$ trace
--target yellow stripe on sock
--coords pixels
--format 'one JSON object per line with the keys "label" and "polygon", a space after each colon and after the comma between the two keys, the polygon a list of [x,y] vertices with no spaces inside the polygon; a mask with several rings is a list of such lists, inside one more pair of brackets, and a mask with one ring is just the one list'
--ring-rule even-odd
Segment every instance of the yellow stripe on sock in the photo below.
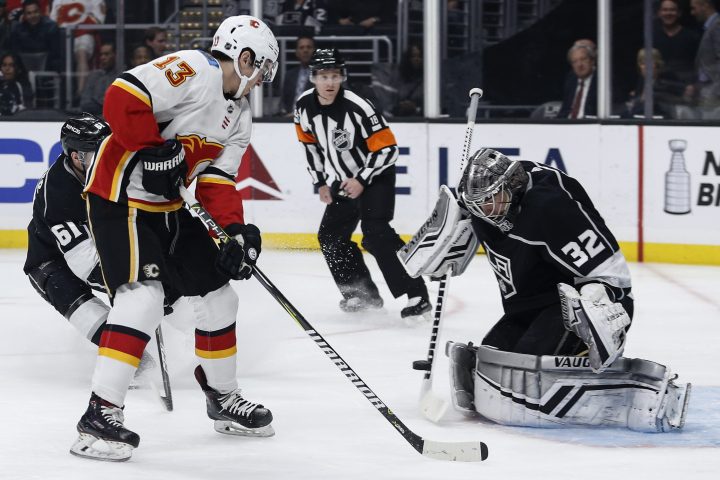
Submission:
{"label": "yellow stripe on sock", "polygon": [[136,368],[139,367],[140,359],[136,357],[117,350],[106,347],[100,347],[98,350],[98,355],[105,356],[131,365]]}
{"label": "yellow stripe on sock", "polygon": [[236,354],[237,352],[237,346],[232,347],[227,349],[222,350],[212,351],[201,350],[197,348],[195,350],[196,355],[202,358],[211,359],[217,359],[226,358]]}

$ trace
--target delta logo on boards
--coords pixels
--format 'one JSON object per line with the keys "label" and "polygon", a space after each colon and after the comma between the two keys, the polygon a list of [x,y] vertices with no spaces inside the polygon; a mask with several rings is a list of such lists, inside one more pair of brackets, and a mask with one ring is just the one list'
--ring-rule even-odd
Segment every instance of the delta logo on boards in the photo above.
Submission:
{"label": "delta logo on boards", "polygon": [[283,200],[283,196],[278,185],[272,177],[259,156],[257,154],[252,145],[249,144],[242,158],[240,168],[236,177],[236,189],[241,192],[241,198],[244,200]]}
{"label": "delta logo on boards", "polygon": [[[691,186],[692,178],[687,168],[684,153],[687,148],[687,141],[683,139],[672,139],[667,142],[671,153],[670,167],[665,173],[664,196],[664,211],[669,214],[682,215],[691,213],[693,203],[691,193]],[[698,185],[698,195],[695,205],[699,207],[708,206],[720,206],[720,183],[715,183],[702,181]],[[705,154],[702,172],[702,177],[707,177],[714,174],[715,178],[720,178],[720,162],[716,160],[714,153],[708,150]]]}
{"label": "delta logo on boards", "polygon": [[[249,145],[243,157],[238,174],[236,178],[237,188],[241,192],[243,200],[283,200],[284,196],[279,187],[252,146]],[[11,138],[0,138],[0,158],[6,157],[15,165],[44,163],[49,166],[53,164],[63,150],[60,142],[54,143],[47,154],[39,143],[31,139]],[[39,180],[39,173],[37,178],[28,178],[16,179],[16,184],[9,184],[0,179],[0,203],[19,204],[32,202],[35,189]],[[195,135],[181,140],[186,148],[186,155],[196,156],[200,159],[207,158],[216,158],[223,146],[209,142]]]}

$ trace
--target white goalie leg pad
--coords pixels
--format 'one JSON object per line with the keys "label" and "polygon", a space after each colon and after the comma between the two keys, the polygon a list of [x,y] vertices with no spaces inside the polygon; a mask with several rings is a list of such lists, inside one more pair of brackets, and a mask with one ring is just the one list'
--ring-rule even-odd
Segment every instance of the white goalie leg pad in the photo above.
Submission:
{"label": "white goalie leg pad", "polygon": [[596,282],[584,285],[579,292],[570,285],[559,283],[558,287],[562,308],[563,317],[566,329],[576,334],[588,347],[591,368],[596,372],[602,372],[622,354],[625,342],[625,328],[631,324],[631,319],[621,304],[611,302],[604,287]]}
{"label": "white goalie leg pad", "polygon": [[444,185],[440,188],[439,197],[432,213],[426,221],[407,244],[398,251],[398,257],[410,276],[415,277],[426,275],[433,277],[440,277],[449,271],[453,277],[462,274],[476,253],[479,243],[474,233],[468,214],[461,209],[455,197],[448,187]]}
{"label": "white goalie leg pad", "polygon": [[449,359],[449,376],[451,384],[451,396],[453,405],[455,409],[465,414],[475,415],[476,411],[474,403],[474,378],[476,362],[476,355],[477,347],[473,346],[471,342],[467,345],[462,343],[447,341],[445,351],[446,355]]}
{"label": "white goalie leg pad", "polygon": [[111,308],[97,297],[92,297],[76,308],[68,318],[69,323],[75,328],[84,336],[89,340],[92,340],[98,329],[106,321]]}
{"label": "white goalie leg pad", "polygon": [[547,427],[590,426],[621,427],[644,432],[662,432],[683,427],[688,404],[690,385],[675,385],[674,378],[665,366],[647,360],[620,358],[602,374],[593,373],[587,357],[538,356],[517,354],[480,346],[476,354],[477,360],[474,379],[474,401],[477,411],[485,417],[501,424],[520,426]]}

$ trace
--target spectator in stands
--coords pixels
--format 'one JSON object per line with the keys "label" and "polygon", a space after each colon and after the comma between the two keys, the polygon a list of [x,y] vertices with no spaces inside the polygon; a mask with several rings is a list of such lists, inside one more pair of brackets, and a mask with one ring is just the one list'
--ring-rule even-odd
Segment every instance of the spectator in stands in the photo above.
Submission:
{"label": "spectator in stands", "polygon": [[147,63],[153,60],[154,58],[152,49],[146,45],[136,45],[131,51],[128,63],[130,69],[140,65]]}
{"label": "spectator in stands", "polygon": [[153,58],[157,58],[165,54],[167,50],[167,33],[166,29],[159,27],[151,27],[144,31],[144,43],[153,51]]}
{"label": "spectator in stands", "polygon": [[411,44],[404,53],[399,65],[391,64],[378,64],[373,66],[372,73],[372,88],[377,108],[381,109],[384,116],[395,117],[423,116],[423,52],[419,44]]}
{"label": "spectator in stands", "polygon": [[19,57],[11,53],[6,53],[0,56],[0,73],[2,73],[2,78],[0,78],[0,116],[12,115],[20,111],[32,107],[33,96],[26,72]]}
{"label": "spectator in stands", "polygon": [[303,92],[312,87],[310,80],[310,75],[309,64],[315,49],[315,43],[313,37],[302,35],[296,39],[295,53],[295,57],[301,63],[296,67],[288,69],[284,77],[282,95],[282,113],[287,116],[292,116],[296,100]]}
{"label": "spectator in stands", "polygon": [[[106,5],[104,0],[54,0],[50,17],[60,27],[65,27],[83,25],[94,25],[104,23],[106,14]],[[89,69],[90,63],[94,54],[96,44],[100,41],[99,32],[90,30],[77,29],[73,31],[73,50],[75,61],[75,72],[77,80],[77,87],[76,91],[78,95],[82,92]]]}
{"label": "spectator in stands", "polygon": [[29,70],[40,70],[61,71],[63,64],[61,53],[62,40],[57,24],[48,17],[42,14],[38,0],[24,0],[22,20],[14,25],[11,32],[10,49],[21,57]]}
{"label": "spectator in stands", "polygon": [[699,43],[700,36],[696,31],[684,27],[680,22],[681,12],[678,0],[662,0],[659,5],[657,13],[659,23],[653,30],[653,46],[658,50],[664,61],[666,70],[674,72],[678,78],[687,84],[691,83],[695,75],[694,61]]}
{"label": "spectator in stands", "polygon": [[[653,115],[668,118],[673,118],[673,107],[681,101],[682,93],[682,86],[674,72],[667,70],[660,52],[656,49],[652,49],[653,69]],[[637,64],[639,75],[637,86],[630,94],[625,111],[620,115],[624,118],[631,118],[644,115],[645,97],[644,93],[646,72],[646,64],[645,49],[639,49],[637,56]]]}
{"label": "spectator in stands", "polygon": [[695,61],[697,72],[696,82],[688,87],[685,93],[687,99],[696,101],[698,106],[703,110],[702,114],[703,118],[720,118],[720,112],[716,112],[720,106],[720,16],[711,0],[691,0],[691,13],[702,26],[704,31],[698,49]]}
{"label": "spectator in stands", "polygon": [[565,82],[562,105],[558,114],[558,118],[580,119],[585,117],[597,115],[597,86],[595,70],[597,52],[584,40],[581,44],[577,42],[569,49],[567,56],[572,69],[572,73]]}
{"label": "spectator in stands", "polygon": [[11,22],[7,15],[7,11],[6,0],[0,0],[0,52],[7,50],[9,46],[11,27]]}
{"label": "spectator in stands", "polygon": [[336,1],[333,8],[335,15],[339,18],[338,25],[356,25],[368,30],[378,25],[384,24],[395,25],[396,17],[397,2],[382,0],[363,0],[359,1]]}
{"label": "spectator in stands", "polygon": [[105,42],[100,46],[99,59],[99,69],[93,71],[88,75],[85,90],[81,93],[80,107],[82,111],[102,116],[104,98],[106,90],[118,75],[116,68],[116,55],[114,43]]}
{"label": "spectator in stands", "polygon": [[276,19],[277,25],[295,25],[315,28],[315,34],[319,34],[323,26],[327,23],[328,15],[327,2],[324,0],[283,0],[281,8],[281,13]]}

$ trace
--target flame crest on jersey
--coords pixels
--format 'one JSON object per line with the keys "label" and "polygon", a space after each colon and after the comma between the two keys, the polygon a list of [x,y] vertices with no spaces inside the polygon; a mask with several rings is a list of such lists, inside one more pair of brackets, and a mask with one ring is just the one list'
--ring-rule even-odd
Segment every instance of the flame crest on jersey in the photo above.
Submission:
{"label": "flame crest on jersey", "polygon": [[196,166],[204,163],[211,162],[220,155],[224,147],[222,144],[210,141],[205,137],[201,137],[195,133],[188,135],[178,135],[177,140],[181,142],[185,150],[185,161],[188,165],[189,173],[188,178],[192,178],[200,172],[195,172]]}

